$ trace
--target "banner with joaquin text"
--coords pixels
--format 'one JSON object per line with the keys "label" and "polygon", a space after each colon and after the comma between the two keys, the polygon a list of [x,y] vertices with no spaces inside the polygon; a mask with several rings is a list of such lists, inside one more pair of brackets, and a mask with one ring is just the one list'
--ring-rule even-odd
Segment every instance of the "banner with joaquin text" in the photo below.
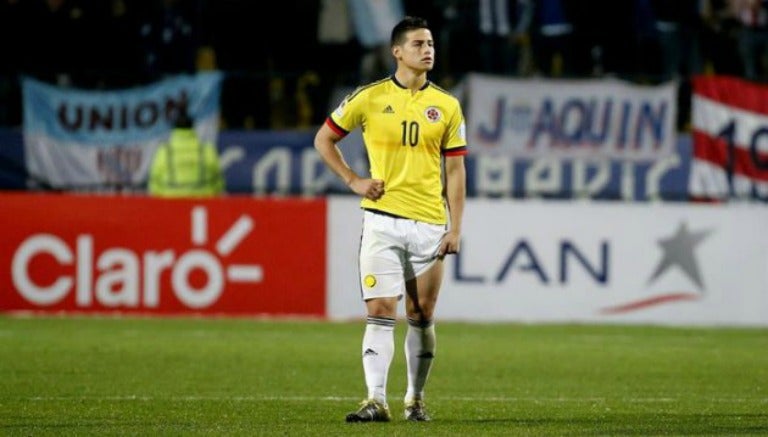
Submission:
{"label": "banner with joaquin text", "polygon": [[467,113],[470,153],[500,155],[530,158],[604,158],[637,162],[649,162],[675,154],[676,87],[674,82],[654,86],[638,85],[611,78],[570,80],[530,79],[523,80],[476,74],[470,76],[466,90],[469,101]]}

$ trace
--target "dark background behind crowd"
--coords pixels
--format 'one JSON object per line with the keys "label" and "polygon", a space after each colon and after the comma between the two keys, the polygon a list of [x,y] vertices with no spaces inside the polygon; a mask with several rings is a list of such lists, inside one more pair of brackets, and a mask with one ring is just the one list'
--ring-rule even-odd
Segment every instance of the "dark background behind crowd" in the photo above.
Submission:
{"label": "dark background behind crowd", "polygon": [[615,77],[646,84],[678,80],[680,104],[678,128],[688,128],[691,75],[699,74],[735,75],[768,83],[768,1],[758,0],[284,0],[273,2],[250,0],[0,0],[0,126],[17,127],[22,123],[20,77],[31,76],[53,84],[89,89],[119,89],[147,83],[175,74],[218,69],[226,74],[221,95],[223,129],[302,129],[321,123],[328,111],[333,90],[380,78],[389,73],[388,40],[374,34],[375,27],[361,19],[360,9],[424,16],[430,22],[437,47],[437,63],[431,79],[449,89],[471,71],[516,77]]}

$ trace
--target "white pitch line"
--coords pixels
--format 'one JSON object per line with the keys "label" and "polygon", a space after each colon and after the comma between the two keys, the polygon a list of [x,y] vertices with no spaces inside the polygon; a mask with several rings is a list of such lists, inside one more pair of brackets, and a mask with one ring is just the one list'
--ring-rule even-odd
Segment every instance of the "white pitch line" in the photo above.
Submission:
{"label": "white pitch line", "polygon": [[[320,401],[334,402],[360,400],[356,397],[322,396],[174,396],[166,397],[160,396],[127,395],[123,396],[39,396],[24,398],[29,401],[145,401],[182,401],[186,402],[211,401],[258,402],[273,401],[309,401],[313,402]],[[546,403],[620,402],[637,403],[672,403],[690,399],[686,398],[656,397],[632,398],[623,398],[619,399],[595,397],[564,397],[548,398],[491,396],[487,397],[459,396],[438,397],[439,400],[469,402],[523,402]],[[708,398],[709,401],[721,403],[745,403],[749,402],[768,403],[768,398]]]}

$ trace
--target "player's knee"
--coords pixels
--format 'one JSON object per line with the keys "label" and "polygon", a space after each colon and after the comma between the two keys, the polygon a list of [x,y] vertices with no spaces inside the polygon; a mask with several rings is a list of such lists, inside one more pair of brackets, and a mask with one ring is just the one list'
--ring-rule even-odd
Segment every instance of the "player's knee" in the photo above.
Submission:
{"label": "player's knee", "polygon": [[380,317],[390,317],[394,318],[396,316],[397,308],[397,298],[375,298],[366,301],[367,312],[369,316]]}
{"label": "player's knee", "polygon": [[412,320],[416,320],[421,322],[426,321],[432,320],[434,312],[434,303],[430,301],[431,302],[421,302],[420,300],[418,307],[409,308],[406,312],[407,317]]}

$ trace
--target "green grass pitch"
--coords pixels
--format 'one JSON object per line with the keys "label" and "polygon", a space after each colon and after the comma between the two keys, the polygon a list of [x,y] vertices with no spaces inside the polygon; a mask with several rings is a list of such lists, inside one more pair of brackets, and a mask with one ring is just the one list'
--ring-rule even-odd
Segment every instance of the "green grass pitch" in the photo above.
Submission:
{"label": "green grass pitch", "polygon": [[438,323],[437,354],[425,397],[434,421],[427,423],[409,423],[401,419],[405,374],[402,344],[406,325],[400,319],[396,328],[396,356],[388,379],[389,400],[394,419],[391,423],[346,424],[343,418],[365,395],[360,356],[363,322],[282,321],[250,319],[26,317],[0,316],[0,435],[277,435],[316,436],[363,435],[397,436],[632,435],[768,435],[768,329],[625,326]]}

